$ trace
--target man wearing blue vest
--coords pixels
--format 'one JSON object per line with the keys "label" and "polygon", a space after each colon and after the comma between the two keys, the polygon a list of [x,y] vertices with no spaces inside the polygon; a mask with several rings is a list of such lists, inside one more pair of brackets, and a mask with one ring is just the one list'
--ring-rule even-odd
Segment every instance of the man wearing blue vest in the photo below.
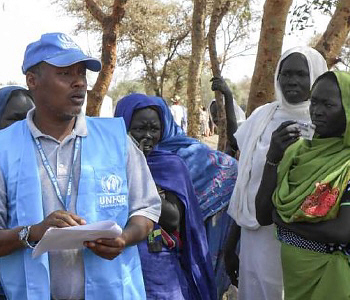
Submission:
{"label": "man wearing blue vest", "polygon": [[[26,120],[20,121],[0,132],[0,276],[7,298],[19,300],[82,299],[90,300],[97,299],[146,299],[136,243],[145,238],[159,218],[161,205],[160,199],[143,155],[134,145],[126,134],[124,123],[121,119],[87,118],[81,111],[87,87],[86,78],[86,69],[99,72],[102,64],[96,59],[86,56],[69,37],[61,33],[49,33],[41,36],[40,40],[27,45],[22,68],[28,87],[32,93],[36,107],[28,112]],[[67,227],[97,222],[101,220],[114,220],[124,229],[122,235],[114,239],[99,239],[95,241],[86,241],[84,249],[51,251],[32,259],[33,245],[38,242],[49,227]]]}

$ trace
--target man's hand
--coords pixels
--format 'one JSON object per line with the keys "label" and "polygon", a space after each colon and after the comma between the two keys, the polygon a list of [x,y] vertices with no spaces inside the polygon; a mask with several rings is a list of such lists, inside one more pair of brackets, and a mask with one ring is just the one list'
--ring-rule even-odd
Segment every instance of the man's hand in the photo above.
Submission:
{"label": "man's hand", "polygon": [[30,234],[30,241],[39,241],[42,237],[48,228],[52,227],[56,227],[60,228],[81,225],[85,225],[86,221],[80,217],[70,212],[59,210],[60,211],[55,211],[45,218],[42,222],[32,226]]}
{"label": "man's hand", "polygon": [[127,223],[126,227],[123,229],[123,233],[118,238],[114,239],[99,239],[95,241],[88,241],[84,242],[84,246],[85,246],[91,250],[97,255],[108,260],[112,260],[119,255],[120,255],[125,248],[130,246],[135,245],[142,240],[146,238],[153,228],[153,221],[143,216],[136,215],[130,218]]}
{"label": "man's hand", "polygon": [[123,235],[121,235],[121,236],[114,239],[99,239],[95,241],[90,241],[84,242],[84,246],[85,246],[95,253],[97,255],[103,258],[108,260],[112,260],[120,254],[122,253],[122,252],[125,248],[126,244],[125,239]]}

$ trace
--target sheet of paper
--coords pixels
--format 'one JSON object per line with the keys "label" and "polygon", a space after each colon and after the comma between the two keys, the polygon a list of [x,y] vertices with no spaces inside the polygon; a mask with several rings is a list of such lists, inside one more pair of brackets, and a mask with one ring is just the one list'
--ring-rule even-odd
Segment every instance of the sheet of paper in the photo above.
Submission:
{"label": "sheet of paper", "polygon": [[101,221],[95,223],[84,225],[61,228],[50,228],[46,231],[44,235],[40,241],[36,246],[32,254],[34,258],[40,255],[45,252],[53,250],[75,249],[79,249],[83,248],[83,241],[93,241],[100,238],[115,238],[119,236],[122,232],[121,228],[118,224],[113,221]]}

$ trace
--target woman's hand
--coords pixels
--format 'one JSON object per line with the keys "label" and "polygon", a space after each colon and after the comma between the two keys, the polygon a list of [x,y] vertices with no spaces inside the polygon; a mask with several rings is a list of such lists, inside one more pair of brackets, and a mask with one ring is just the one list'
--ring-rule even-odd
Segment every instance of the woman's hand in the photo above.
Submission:
{"label": "woman's hand", "polygon": [[299,139],[300,135],[300,129],[295,121],[284,121],[272,134],[270,145],[267,155],[267,159],[268,161],[276,164],[280,162],[283,156],[285,151],[288,147]]}

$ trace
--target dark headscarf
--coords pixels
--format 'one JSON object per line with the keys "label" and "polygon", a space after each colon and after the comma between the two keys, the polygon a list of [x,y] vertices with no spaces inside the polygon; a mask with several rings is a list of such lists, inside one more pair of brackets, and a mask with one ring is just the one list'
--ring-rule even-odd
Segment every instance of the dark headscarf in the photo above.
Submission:
{"label": "dark headscarf", "polygon": [[26,90],[26,89],[20,86],[17,86],[13,85],[11,86],[7,86],[3,88],[0,89],[0,119],[2,115],[9,100],[12,92],[16,90]]}

